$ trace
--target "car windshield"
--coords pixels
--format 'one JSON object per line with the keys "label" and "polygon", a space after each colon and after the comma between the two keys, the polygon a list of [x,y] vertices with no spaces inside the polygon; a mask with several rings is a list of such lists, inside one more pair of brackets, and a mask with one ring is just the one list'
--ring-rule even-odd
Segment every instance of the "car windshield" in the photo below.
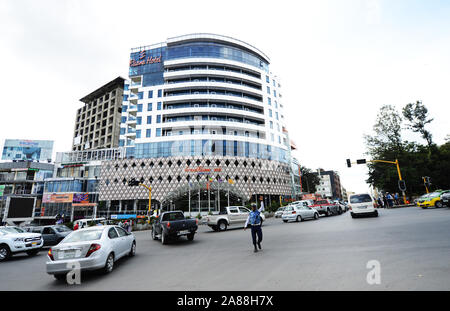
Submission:
{"label": "car windshield", "polygon": [[68,227],[64,226],[58,226],[54,228],[56,229],[55,230],[58,232],[69,232],[71,231]]}
{"label": "car windshield", "polygon": [[439,192],[433,192],[435,193],[430,193],[424,198],[434,198],[441,195],[441,193]]}
{"label": "car windshield", "polygon": [[350,201],[350,203],[363,203],[372,202],[370,195],[366,194],[360,194],[362,195],[357,195],[351,196]]}
{"label": "car windshield", "polygon": [[98,240],[100,239],[103,231],[103,227],[98,229],[93,229],[77,231],[74,231],[63,240],[62,243],[67,243],[80,242]]}
{"label": "car windshield", "polygon": [[17,227],[4,227],[6,228],[1,228],[4,230],[10,233],[24,233],[27,232],[22,229]]}
{"label": "car windshield", "polygon": [[174,212],[172,213],[167,213],[163,215],[163,217],[162,221],[169,221],[184,220],[184,214],[181,212]]}

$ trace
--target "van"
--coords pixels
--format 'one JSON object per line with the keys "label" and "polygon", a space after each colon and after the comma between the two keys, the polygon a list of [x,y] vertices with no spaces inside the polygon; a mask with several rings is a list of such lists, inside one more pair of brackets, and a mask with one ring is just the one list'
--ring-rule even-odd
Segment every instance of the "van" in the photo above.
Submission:
{"label": "van", "polygon": [[351,213],[352,218],[355,218],[356,216],[363,215],[371,215],[377,217],[378,217],[378,212],[375,207],[375,201],[372,197],[372,196],[366,193],[362,193],[364,194],[356,194],[350,195],[349,200],[348,198],[349,205],[349,209]]}

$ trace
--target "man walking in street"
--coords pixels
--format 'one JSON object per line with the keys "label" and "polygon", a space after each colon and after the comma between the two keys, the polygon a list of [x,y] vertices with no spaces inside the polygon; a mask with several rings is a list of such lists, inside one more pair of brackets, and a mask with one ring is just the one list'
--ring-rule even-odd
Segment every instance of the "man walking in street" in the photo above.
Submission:
{"label": "man walking in street", "polygon": [[252,210],[249,214],[244,226],[244,232],[247,228],[247,225],[250,224],[251,228],[252,241],[254,246],[254,252],[258,252],[258,247],[261,251],[262,249],[261,244],[263,236],[262,235],[261,223],[261,219],[260,215],[263,210],[264,212],[264,205],[262,201],[261,202],[261,207],[257,210],[256,205],[252,206]]}

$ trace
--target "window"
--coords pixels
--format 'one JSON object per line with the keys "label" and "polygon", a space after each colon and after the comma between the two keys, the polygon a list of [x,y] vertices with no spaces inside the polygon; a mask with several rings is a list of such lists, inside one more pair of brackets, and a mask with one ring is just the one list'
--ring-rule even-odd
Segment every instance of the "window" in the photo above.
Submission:
{"label": "window", "polygon": [[122,111],[125,112],[127,111],[128,106],[127,105],[123,105],[122,107]]}
{"label": "window", "polygon": [[162,90],[158,90],[158,97],[162,97]]}
{"label": "window", "polygon": [[270,94],[271,94],[270,89],[269,85],[268,87],[267,85],[267,93]]}
{"label": "window", "polygon": [[136,120],[137,125],[141,125],[142,123],[142,117],[137,117]]}
{"label": "window", "polygon": [[279,120],[278,113],[279,112],[275,112],[276,119]]}
{"label": "window", "polygon": [[125,90],[129,90],[129,85],[127,84],[124,85],[124,90],[127,91]]}
{"label": "window", "polygon": [[128,95],[124,94],[123,97],[123,101],[128,101]]}
{"label": "window", "polygon": [[127,119],[126,116],[122,116],[121,119],[121,123],[125,123]]}
{"label": "window", "polygon": [[148,103],[147,110],[148,111],[152,111],[152,103]]}
{"label": "window", "polygon": [[158,102],[157,105],[157,110],[161,110],[161,102]]}
{"label": "window", "polygon": [[48,227],[47,227],[43,229],[42,234],[55,234],[54,230],[52,228]]}
{"label": "window", "polygon": [[124,140],[120,139],[122,140],[119,140],[119,146],[122,147],[124,146]]}
{"label": "window", "polygon": [[266,82],[269,83],[270,83],[270,79],[269,76],[266,76]]}
{"label": "window", "polygon": [[161,128],[157,128],[156,131],[156,137],[160,137],[161,135]]}
{"label": "window", "polygon": [[117,232],[114,228],[110,228],[108,232],[108,237],[111,239],[117,238],[118,237],[118,233]]}
{"label": "window", "polygon": [[157,118],[156,123],[161,123],[161,115],[157,115]]}
{"label": "window", "polygon": [[275,134],[271,133],[271,140],[274,141],[274,135]]}
{"label": "window", "polygon": [[278,108],[278,105],[276,100],[275,103],[275,108]]}
{"label": "window", "polygon": [[125,230],[119,227],[115,227],[118,232],[118,233],[120,237],[127,236],[128,234]]}
{"label": "window", "polygon": [[147,124],[151,124],[152,120],[152,116],[147,116]]}
{"label": "window", "polygon": [[146,132],[146,137],[151,137],[151,129],[147,129]]}
{"label": "window", "polygon": [[138,99],[143,99],[143,92],[138,92]]}
{"label": "window", "polygon": [[271,105],[271,98],[269,96],[268,101],[268,105]]}
{"label": "window", "polygon": [[278,122],[277,124],[277,129],[279,133],[280,131],[280,126]]}
{"label": "window", "polygon": [[124,135],[125,134],[125,130],[127,129],[124,128],[120,128],[120,135]]}
{"label": "window", "polygon": [[282,137],[278,136],[278,143],[281,144],[281,138]]}
{"label": "window", "polygon": [[230,207],[229,210],[229,212],[235,214],[239,213],[238,208],[236,207]]}
{"label": "window", "polygon": [[153,90],[150,90],[148,93],[148,98],[153,98]]}
{"label": "window", "polygon": [[276,87],[276,83],[274,79],[273,80],[273,86]]}
{"label": "window", "polygon": [[276,90],[273,90],[274,97],[277,97],[276,92]]}
{"label": "window", "polygon": [[136,138],[141,138],[141,130],[136,130]]}
{"label": "window", "polygon": [[138,112],[142,112],[143,105],[142,104],[138,104],[137,106]]}
{"label": "window", "polygon": [[270,128],[273,129],[273,121],[270,121]]}
{"label": "window", "polygon": [[272,111],[272,109],[269,109],[269,117],[272,117],[273,116]]}

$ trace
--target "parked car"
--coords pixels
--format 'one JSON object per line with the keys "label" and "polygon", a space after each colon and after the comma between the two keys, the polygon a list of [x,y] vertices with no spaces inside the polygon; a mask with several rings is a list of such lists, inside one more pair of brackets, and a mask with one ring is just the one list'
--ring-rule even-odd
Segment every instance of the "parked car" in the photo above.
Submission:
{"label": "parked car", "polygon": [[30,256],[34,256],[39,252],[43,245],[43,240],[40,234],[36,233],[29,233],[22,229],[18,227],[12,226],[2,226],[0,229],[0,262],[9,259],[11,255],[20,253],[25,252]]}
{"label": "parked car", "polygon": [[450,192],[446,192],[441,195],[441,201],[443,206],[450,207]]}
{"label": "parked car", "polygon": [[103,224],[107,221],[106,220],[105,218],[90,218],[86,219],[79,219],[73,222],[74,226],[77,224],[79,225],[79,228],[84,228],[88,227],[89,223],[92,223],[96,225],[100,223]]}
{"label": "parked car", "polygon": [[439,208],[443,207],[443,205],[441,201],[441,196],[442,194],[450,192],[450,190],[444,190],[446,191],[441,190],[437,190],[437,191],[423,195],[417,199],[417,205],[420,207],[425,208],[434,207]]}
{"label": "parked car", "polygon": [[134,256],[136,251],[136,240],[134,235],[117,226],[95,226],[74,231],[64,238],[58,245],[51,248],[48,252],[48,259],[46,263],[46,270],[48,274],[52,275],[59,280],[63,280],[68,272],[71,270],[70,263],[79,262],[82,271],[102,269],[106,273],[110,273],[113,269],[116,261],[125,256]]}
{"label": "parked car", "polygon": [[343,202],[339,200],[334,200],[334,203],[338,205],[340,209],[341,213],[345,213],[348,209],[347,205]]}
{"label": "parked car", "polygon": [[317,210],[319,214],[323,214],[327,216],[335,215],[339,215],[343,212],[342,211],[339,206],[330,200],[328,199],[323,199],[319,200],[316,200],[312,206],[311,207]]}
{"label": "parked car", "polygon": [[[241,206],[228,206],[222,211],[218,214],[209,215],[206,217],[207,223],[214,231],[223,231],[227,230],[228,226],[239,225],[244,225],[249,215],[250,211],[248,208]],[[265,218],[264,213],[261,213],[261,226]]]}
{"label": "parked car", "polygon": [[66,226],[62,225],[49,225],[51,226],[47,226],[29,227],[25,228],[26,231],[35,233],[39,233],[41,234],[44,241],[44,245],[42,246],[51,246],[56,245],[62,241],[66,236],[72,232],[73,231]]}
{"label": "parked car", "polygon": [[287,223],[289,221],[295,221],[297,222],[302,221],[305,219],[319,219],[319,214],[317,210],[311,207],[303,205],[304,204],[291,204],[293,205],[288,205],[283,213],[282,218],[283,222]]}
{"label": "parked car", "polygon": [[274,217],[277,218],[281,218],[282,215],[284,210],[285,210],[285,207],[280,207],[280,209],[279,207],[275,213],[274,212]]}
{"label": "parked car", "polygon": [[375,201],[370,194],[365,193],[361,194],[354,194],[349,196],[349,207],[351,214],[352,218],[357,217],[355,216],[370,215],[378,217],[378,212],[376,209],[376,205]]}
{"label": "parked car", "polygon": [[177,238],[181,236],[186,236],[189,241],[192,241],[198,228],[198,219],[186,219],[182,211],[171,211],[169,212],[164,212],[158,216],[152,226],[152,236],[153,240],[161,239],[162,244],[166,244],[171,239]]}

